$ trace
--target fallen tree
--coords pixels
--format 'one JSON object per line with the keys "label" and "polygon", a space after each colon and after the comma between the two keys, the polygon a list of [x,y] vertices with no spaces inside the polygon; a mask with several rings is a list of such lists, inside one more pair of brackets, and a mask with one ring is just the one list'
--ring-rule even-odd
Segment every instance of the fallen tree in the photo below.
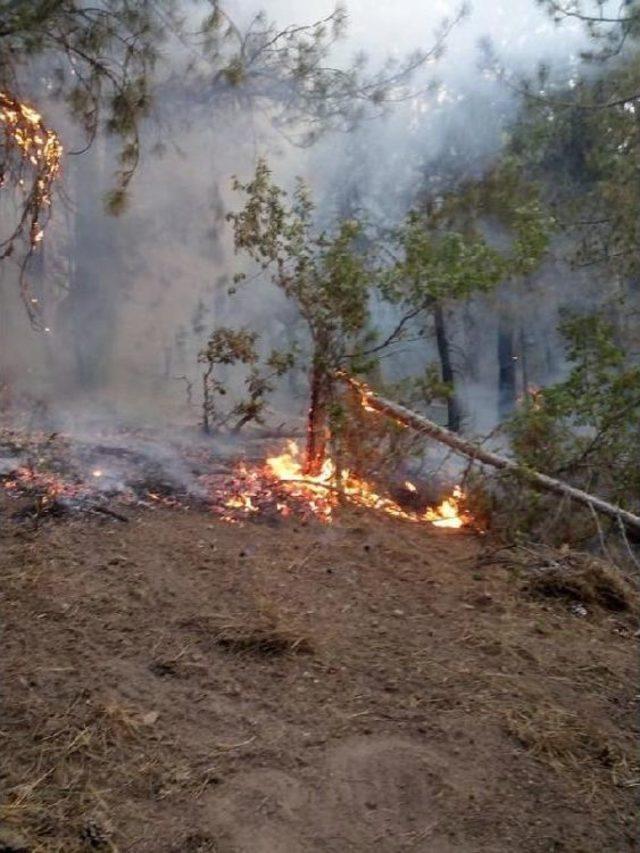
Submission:
{"label": "fallen tree", "polygon": [[358,394],[361,403],[366,410],[375,411],[418,433],[426,435],[471,459],[511,473],[532,486],[569,498],[613,519],[640,534],[640,517],[604,500],[537,471],[527,468],[508,458],[495,454],[399,404],[379,396],[366,385],[341,372],[337,377]]}

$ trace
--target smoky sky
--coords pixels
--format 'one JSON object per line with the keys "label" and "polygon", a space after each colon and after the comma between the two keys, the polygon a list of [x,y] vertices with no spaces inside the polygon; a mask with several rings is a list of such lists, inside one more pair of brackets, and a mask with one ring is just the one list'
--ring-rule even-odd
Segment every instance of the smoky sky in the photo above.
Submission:
{"label": "smoky sky", "polygon": [[[310,148],[295,147],[273,129],[268,114],[245,115],[238,111],[190,111],[189,93],[178,90],[157,106],[157,116],[144,129],[145,153],[132,187],[130,209],[116,221],[105,215],[101,195],[109,185],[115,157],[109,143],[99,140],[88,155],[66,163],[63,203],[58,203],[46,238],[43,289],[48,291],[46,324],[52,331],[45,337],[30,329],[18,300],[6,297],[2,312],[5,369],[26,393],[85,407],[89,399],[119,414],[132,409],[165,418],[184,412],[185,381],[193,382],[197,401],[199,377],[198,354],[209,330],[216,325],[249,326],[260,331],[265,348],[292,344],[295,313],[272,286],[246,286],[230,297],[229,280],[243,265],[235,256],[223,212],[239,205],[230,188],[232,175],[249,176],[258,156],[267,156],[279,181],[288,187],[299,174],[313,187],[321,214],[331,215],[344,201],[347,187],[373,218],[393,225],[411,206],[416,187],[444,150],[455,157],[456,168],[477,175],[497,157],[519,102],[517,93],[483,69],[480,42],[490,38],[497,56],[513,75],[530,75],[544,61],[566,76],[586,38],[579,24],[556,27],[533,0],[475,0],[468,15],[449,36],[444,56],[418,73],[412,83],[417,96],[365,121],[353,134],[330,133]],[[366,53],[373,73],[389,56],[400,58],[413,50],[429,48],[442,18],[455,12],[457,4],[448,0],[379,2],[350,0],[348,34],[336,46],[331,62],[345,67],[358,53]],[[325,0],[269,0],[265,3],[231,0],[229,7],[240,24],[247,24],[260,8],[282,26],[307,24],[331,13],[334,4]],[[285,390],[303,402],[304,392],[291,380]],[[171,70],[174,55],[167,49],[161,74]],[[163,142],[164,155],[151,154],[156,141]],[[429,81],[438,85],[424,95]]]}
{"label": "smoky sky", "polygon": [[[559,29],[534,0],[475,0],[468,4],[469,14],[449,40],[447,55],[438,65],[437,74],[448,79],[474,74],[477,66],[477,46],[479,40],[489,37],[512,68],[529,72],[539,61],[556,61],[563,63],[584,44],[584,33],[579,22],[565,22]],[[451,0],[364,0],[349,0],[346,5],[349,21],[348,33],[338,48],[337,54],[344,61],[360,51],[370,54],[373,62],[389,55],[401,55],[409,51],[426,47],[433,41],[433,33],[444,18],[452,17],[461,4]],[[330,14],[336,5],[328,0],[311,0],[302,4],[294,0],[270,0],[265,4],[254,2],[236,2],[232,5],[246,22],[259,9],[265,9],[272,20],[300,24],[314,21]]]}

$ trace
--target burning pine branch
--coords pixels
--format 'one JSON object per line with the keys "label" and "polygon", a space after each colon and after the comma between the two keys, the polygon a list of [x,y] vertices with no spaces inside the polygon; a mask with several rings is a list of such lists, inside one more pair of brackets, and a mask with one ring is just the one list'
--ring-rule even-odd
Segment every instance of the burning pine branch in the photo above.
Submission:
{"label": "burning pine branch", "polygon": [[[0,166],[0,190],[10,184],[24,193],[19,219],[10,235],[0,243],[3,252],[1,257],[6,258],[13,253],[16,241],[22,237],[28,244],[28,258],[41,241],[52,198],[52,188],[60,172],[63,150],[62,144],[54,131],[46,127],[41,116],[36,110],[5,92],[0,92],[0,121],[3,126],[3,154]],[[28,309],[33,316],[32,304],[25,298]],[[26,298],[26,287],[23,276],[23,294]],[[23,273],[26,261],[22,266]]]}

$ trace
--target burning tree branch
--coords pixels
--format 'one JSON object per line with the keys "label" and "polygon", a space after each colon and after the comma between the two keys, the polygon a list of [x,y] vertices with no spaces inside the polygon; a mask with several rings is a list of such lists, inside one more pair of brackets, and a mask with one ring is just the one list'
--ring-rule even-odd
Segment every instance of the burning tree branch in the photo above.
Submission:
{"label": "burning tree branch", "polygon": [[[40,114],[36,110],[5,92],[0,92],[0,122],[3,126],[2,147],[2,161],[0,165],[0,190],[9,184],[24,192],[19,219],[12,231],[0,244],[1,259],[12,255],[17,239],[24,238],[28,245],[27,260],[42,239],[51,203],[53,185],[60,172],[63,148],[56,133],[45,125]],[[28,311],[33,319],[33,308],[26,296],[26,281],[24,277],[25,261],[22,265],[22,287]]]}
{"label": "burning tree branch", "polygon": [[533,486],[573,500],[613,519],[640,534],[640,517],[588,493],[541,473],[523,466],[512,460],[489,451],[430,420],[376,394],[366,385],[343,373],[337,376],[357,393],[363,406],[366,410],[380,413],[406,427],[442,443],[471,459],[511,473]]}

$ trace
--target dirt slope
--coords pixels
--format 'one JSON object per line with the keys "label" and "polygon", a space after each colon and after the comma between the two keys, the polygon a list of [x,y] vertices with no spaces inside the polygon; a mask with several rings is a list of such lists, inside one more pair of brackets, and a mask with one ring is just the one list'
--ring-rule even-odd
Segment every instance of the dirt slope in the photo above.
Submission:
{"label": "dirt slope", "polygon": [[5,520],[0,530],[0,580],[3,604],[2,786],[5,792],[0,850],[69,851],[97,849],[159,853],[205,851],[280,853],[307,851],[620,851],[634,849],[634,798],[639,776],[634,746],[637,669],[633,618],[590,601],[585,609],[528,591],[527,572],[474,535],[423,529],[361,515],[344,515],[332,528],[286,522],[229,526],[202,513],[160,509],[131,513],[131,523],[80,517],[48,522],[39,529]]}

